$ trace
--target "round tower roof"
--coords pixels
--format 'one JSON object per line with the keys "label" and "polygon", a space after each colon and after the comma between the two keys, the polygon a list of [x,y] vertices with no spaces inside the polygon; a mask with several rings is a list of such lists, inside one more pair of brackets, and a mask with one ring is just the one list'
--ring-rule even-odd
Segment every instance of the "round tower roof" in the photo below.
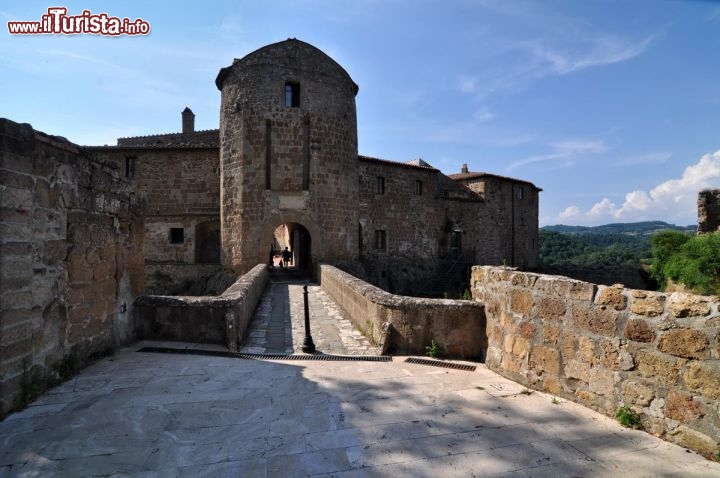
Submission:
{"label": "round tower roof", "polygon": [[338,75],[346,77],[352,84],[355,95],[359,92],[359,87],[352,79],[345,69],[329,56],[316,47],[310,44],[294,38],[289,39],[262,47],[248,54],[240,59],[235,59],[231,65],[227,67],[221,68],[215,82],[218,89],[222,90],[223,84],[230,71],[235,68],[266,63],[276,63],[297,64],[307,57],[314,57],[319,58],[326,62],[337,71]]}

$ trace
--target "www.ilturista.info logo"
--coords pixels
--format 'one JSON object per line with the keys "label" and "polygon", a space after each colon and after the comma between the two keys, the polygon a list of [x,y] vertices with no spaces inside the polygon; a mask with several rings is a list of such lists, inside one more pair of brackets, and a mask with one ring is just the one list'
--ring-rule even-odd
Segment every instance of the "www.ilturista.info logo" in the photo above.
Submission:
{"label": "www.ilturista.info logo", "polygon": [[139,18],[133,21],[126,18],[111,17],[104,13],[94,14],[89,10],[85,10],[79,15],[67,15],[67,7],[51,7],[47,9],[47,14],[42,15],[41,21],[11,21],[7,22],[9,34],[18,35],[61,34],[91,34],[115,36],[124,35],[147,35],[150,31],[150,24]]}

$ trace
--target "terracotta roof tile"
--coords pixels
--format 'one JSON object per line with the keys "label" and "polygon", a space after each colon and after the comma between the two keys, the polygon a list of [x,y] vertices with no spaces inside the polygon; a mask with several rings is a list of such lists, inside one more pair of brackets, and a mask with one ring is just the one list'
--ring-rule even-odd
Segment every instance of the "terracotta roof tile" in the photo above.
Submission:
{"label": "terracotta roof tile", "polygon": [[449,174],[448,177],[452,179],[457,181],[461,181],[473,179],[486,178],[498,179],[507,181],[526,184],[533,187],[539,191],[543,191],[532,183],[528,181],[519,179],[490,173],[482,172],[468,172],[466,173],[461,173]]}
{"label": "terracotta roof tile", "polygon": [[219,148],[219,129],[197,131],[192,133],[174,133],[118,138],[117,143],[118,147],[158,148]]}
{"label": "terracotta roof tile", "polygon": [[408,162],[400,162],[382,159],[363,155],[359,155],[358,158],[361,161],[382,163],[394,166],[407,167],[415,169],[419,169],[436,172],[438,170],[422,160],[422,164],[418,164],[417,160]]}

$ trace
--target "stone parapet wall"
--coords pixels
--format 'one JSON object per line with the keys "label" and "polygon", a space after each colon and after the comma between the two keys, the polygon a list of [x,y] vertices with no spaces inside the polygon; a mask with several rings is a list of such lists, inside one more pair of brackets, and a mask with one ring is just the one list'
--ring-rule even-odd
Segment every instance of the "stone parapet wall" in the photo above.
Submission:
{"label": "stone parapet wall", "polygon": [[64,139],[37,132],[29,125],[0,118],[0,415],[24,403],[84,364],[88,358],[108,351],[133,339],[134,333],[131,317],[134,299],[143,290],[143,222],[130,186],[114,165],[95,160],[81,148]]}
{"label": "stone parapet wall", "polygon": [[471,279],[473,299],[485,304],[487,316],[488,351],[486,363],[489,368],[523,384],[579,403],[613,417],[620,406],[628,406],[640,414],[643,429],[706,455],[718,453],[720,440],[720,299],[681,293],[668,294],[628,289],[621,286],[600,286],[563,277],[520,272],[511,269],[486,266],[474,266]]}
{"label": "stone parapet wall", "polygon": [[336,301],[356,327],[366,335],[371,342],[379,345],[384,353],[425,355],[425,348],[434,340],[442,346],[446,355],[461,358],[484,358],[486,347],[484,307],[478,303],[470,301],[439,299],[424,299],[390,294],[333,266],[322,264],[319,268],[319,279],[322,289]]}
{"label": "stone parapet wall", "polygon": [[183,294],[194,295],[198,295],[192,292],[186,292],[192,290],[205,277],[215,272],[222,270],[221,266],[216,264],[170,264],[145,262],[145,294],[150,295],[179,295]]}
{"label": "stone parapet wall", "polygon": [[135,322],[138,339],[167,340],[174,340],[201,343],[210,343],[227,345],[229,351],[237,351],[267,282],[269,275],[266,264],[259,264],[238,279],[220,296],[143,296],[138,298],[135,305]]}

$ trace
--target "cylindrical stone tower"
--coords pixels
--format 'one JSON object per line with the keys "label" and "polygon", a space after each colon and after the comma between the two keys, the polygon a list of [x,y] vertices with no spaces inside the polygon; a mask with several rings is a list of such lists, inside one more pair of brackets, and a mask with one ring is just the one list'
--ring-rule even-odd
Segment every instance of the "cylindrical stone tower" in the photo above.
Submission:
{"label": "cylindrical stone tower", "polygon": [[308,268],[319,261],[334,262],[358,259],[358,164],[355,98],[358,88],[344,69],[320,50],[299,40],[289,39],[259,49],[220,71],[215,83],[222,93],[220,123],[221,211],[223,264],[243,273],[259,263],[268,263],[275,229],[283,224],[302,233],[293,248],[304,259],[303,266]]}

